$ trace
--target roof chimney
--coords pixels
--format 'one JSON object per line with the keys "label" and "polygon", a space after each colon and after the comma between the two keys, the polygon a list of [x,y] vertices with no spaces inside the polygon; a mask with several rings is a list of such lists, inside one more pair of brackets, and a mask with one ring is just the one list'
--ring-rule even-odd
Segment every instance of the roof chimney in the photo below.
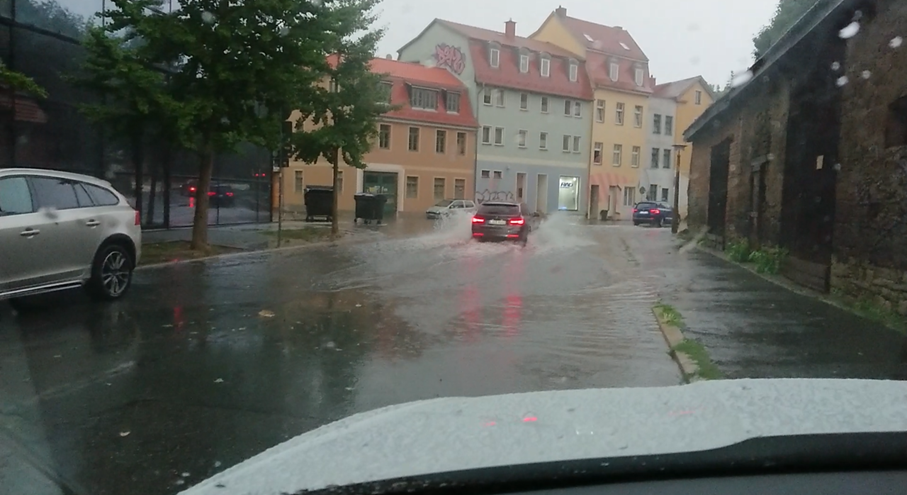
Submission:
{"label": "roof chimney", "polygon": [[555,12],[558,16],[565,17],[566,17],[567,13],[567,9],[559,5]]}
{"label": "roof chimney", "polygon": [[650,84],[653,89],[656,85],[657,87],[656,77],[654,76],[650,76]]}
{"label": "roof chimney", "polygon": [[511,39],[515,37],[516,22],[511,19],[505,22],[505,33],[506,37]]}

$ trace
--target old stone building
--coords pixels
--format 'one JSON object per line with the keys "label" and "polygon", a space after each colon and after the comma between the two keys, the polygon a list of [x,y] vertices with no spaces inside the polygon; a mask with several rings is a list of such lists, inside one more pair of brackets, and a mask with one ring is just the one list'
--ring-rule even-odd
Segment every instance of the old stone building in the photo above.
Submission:
{"label": "old stone building", "polygon": [[747,238],[754,247],[785,247],[790,253],[781,271],[792,279],[824,291],[835,289],[852,296],[874,298],[877,303],[907,313],[907,58],[907,48],[900,37],[907,34],[907,2],[892,0],[821,0],[751,68],[747,78],[714,105],[685,132],[686,139],[694,143],[691,170],[689,228],[708,227],[711,239],[720,244]]}

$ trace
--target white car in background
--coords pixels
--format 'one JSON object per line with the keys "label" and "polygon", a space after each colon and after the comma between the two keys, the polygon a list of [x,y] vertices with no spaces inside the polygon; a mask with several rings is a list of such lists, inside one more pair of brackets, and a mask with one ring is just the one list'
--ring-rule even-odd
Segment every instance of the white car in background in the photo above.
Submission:
{"label": "white car in background", "polygon": [[475,202],[471,200],[465,200],[445,199],[437,203],[426,211],[426,218],[431,219],[438,219],[444,217],[448,217],[454,214],[473,215],[477,212],[477,206]]}
{"label": "white car in background", "polygon": [[140,217],[124,197],[113,188],[109,182],[85,175],[42,169],[0,169],[0,286],[0,300],[9,299],[15,303],[16,298],[84,286],[95,299],[111,300],[121,298],[130,287],[133,271],[140,257],[141,247]]}

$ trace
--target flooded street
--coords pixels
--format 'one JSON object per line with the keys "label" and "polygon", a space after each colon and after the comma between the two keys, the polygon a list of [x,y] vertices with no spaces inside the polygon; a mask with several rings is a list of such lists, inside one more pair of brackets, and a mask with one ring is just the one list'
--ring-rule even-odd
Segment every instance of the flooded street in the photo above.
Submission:
{"label": "flooded street", "polygon": [[435,226],[414,237],[401,238],[379,235],[369,242],[244,255],[138,271],[130,297],[110,305],[94,305],[78,293],[42,297],[33,310],[15,317],[5,305],[0,321],[4,435],[20,458],[33,460],[23,473],[38,467],[77,493],[173,493],[298,434],[358,412],[419,399],[579,388],[672,385],[681,381],[650,310],[658,295],[620,235],[653,236],[666,247],[671,243],[668,230],[577,226],[570,219],[554,217],[531,235],[528,246],[470,241],[468,219]]}

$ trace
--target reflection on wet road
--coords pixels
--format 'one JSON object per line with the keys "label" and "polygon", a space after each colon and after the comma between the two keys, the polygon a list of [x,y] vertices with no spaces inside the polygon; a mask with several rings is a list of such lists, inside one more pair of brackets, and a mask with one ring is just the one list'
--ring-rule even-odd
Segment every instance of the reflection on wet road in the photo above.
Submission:
{"label": "reflection on wet road", "polygon": [[238,256],[137,272],[136,284],[125,301],[94,306],[77,293],[43,298],[34,310],[14,317],[5,306],[0,321],[0,391],[0,428],[13,453],[0,450],[0,456],[25,456],[77,493],[173,493],[295,435],[357,412],[397,403],[443,396],[468,396],[572,388],[671,385],[680,380],[649,310],[657,295],[619,241],[602,229],[575,226],[556,218],[534,233],[527,247],[469,242],[468,226],[457,223],[413,238],[379,240],[363,244]]}

